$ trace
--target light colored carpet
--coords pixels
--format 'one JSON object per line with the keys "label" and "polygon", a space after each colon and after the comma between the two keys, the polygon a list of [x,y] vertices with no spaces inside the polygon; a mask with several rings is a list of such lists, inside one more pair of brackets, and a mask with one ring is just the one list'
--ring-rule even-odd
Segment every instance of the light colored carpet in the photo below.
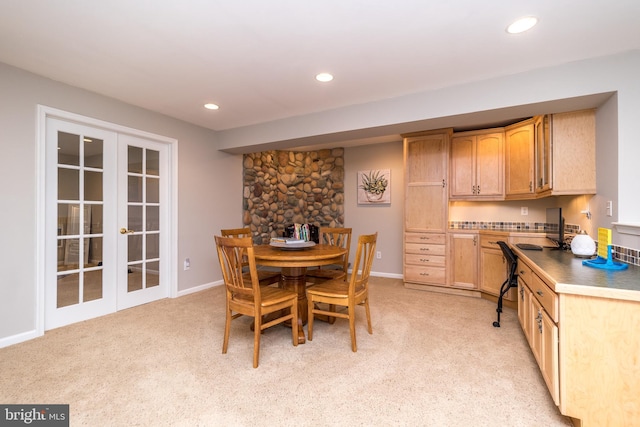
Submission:
{"label": "light colored carpet", "polygon": [[358,353],[351,352],[347,320],[339,319],[332,325],[318,321],[314,323],[314,340],[293,348],[289,329],[278,325],[263,333],[259,367],[253,370],[251,318],[241,318],[233,321],[228,354],[221,354],[224,319],[224,296],[222,286],[176,299],[167,299],[47,332],[44,337],[0,349],[0,403],[70,404],[71,426],[109,426],[359,426],[570,426],[552,401],[512,309],[504,309],[501,328],[492,327],[496,305],[486,300],[405,289],[400,280],[372,278],[370,297],[374,335],[367,334],[363,308],[359,306],[356,326]]}

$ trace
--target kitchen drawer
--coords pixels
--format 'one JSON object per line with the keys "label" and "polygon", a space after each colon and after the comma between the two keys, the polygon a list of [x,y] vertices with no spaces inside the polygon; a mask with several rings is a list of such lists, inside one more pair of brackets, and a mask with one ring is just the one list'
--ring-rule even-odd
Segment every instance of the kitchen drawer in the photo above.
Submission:
{"label": "kitchen drawer", "polygon": [[519,259],[518,264],[517,272],[520,279],[530,289],[532,294],[539,302],[556,324],[558,321],[558,296],[526,263]]}
{"label": "kitchen drawer", "polygon": [[445,256],[445,245],[432,244],[405,243],[405,254],[421,254],[432,255]]}
{"label": "kitchen drawer", "polygon": [[507,241],[509,236],[490,235],[486,235],[480,234],[480,243],[481,247],[492,248],[496,249],[501,250],[500,246],[497,243],[497,241]]}
{"label": "kitchen drawer", "polygon": [[520,278],[526,283],[529,288],[533,288],[534,280],[533,278],[535,274],[527,264],[519,260],[518,263],[517,273]]}
{"label": "kitchen drawer", "polygon": [[444,285],[446,280],[445,269],[444,267],[426,267],[410,265],[405,266],[404,282],[427,283]]}
{"label": "kitchen drawer", "polygon": [[445,267],[445,257],[443,256],[428,254],[414,254],[407,253],[405,256],[405,264],[418,265],[430,266]]}
{"label": "kitchen drawer", "polygon": [[408,243],[434,244],[445,244],[445,239],[446,235],[443,233],[416,233],[406,232],[405,235],[405,242]]}
{"label": "kitchen drawer", "polygon": [[551,290],[542,279],[540,279],[534,272],[533,277],[533,284],[528,284],[533,294],[556,324],[558,323],[558,298],[554,291]]}

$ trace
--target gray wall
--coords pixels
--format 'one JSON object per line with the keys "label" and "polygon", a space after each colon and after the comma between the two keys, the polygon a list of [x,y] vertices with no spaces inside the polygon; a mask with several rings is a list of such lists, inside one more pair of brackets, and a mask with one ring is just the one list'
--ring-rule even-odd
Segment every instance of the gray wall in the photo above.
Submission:
{"label": "gray wall", "polygon": [[[374,260],[372,267],[372,274],[390,277],[402,277],[402,244],[404,199],[403,154],[403,145],[401,140],[396,142],[356,147],[345,149],[345,226],[353,228],[351,259],[354,259],[358,236],[362,234],[371,234],[377,231],[378,237],[376,249],[382,253],[382,258]],[[357,172],[372,169],[390,169],[391,185],[391,203],[387,205],[357,205]]]}
{"label": "gray wall", "polygon": [[[19,340],[21,335],[32,334],[36,327],[36,231],[37,184],[36,179],[37,155],[37,105],[39,104],[177,139],[178,143],[178,291],[218,281],[220,274],[214,252],[213,235],[225,226],[241,226],[242,156],[228,154],[217,150],[214,132],[113,100],[105,97],[34,75],[0,63],[0,144],[3,153],[0,157],[0,168],[2,172],[0,206],[3,222],[0,250],[0,347],[5,339]],[[182,261],[186,257],[191,257],[191,269],[183,272]]]}

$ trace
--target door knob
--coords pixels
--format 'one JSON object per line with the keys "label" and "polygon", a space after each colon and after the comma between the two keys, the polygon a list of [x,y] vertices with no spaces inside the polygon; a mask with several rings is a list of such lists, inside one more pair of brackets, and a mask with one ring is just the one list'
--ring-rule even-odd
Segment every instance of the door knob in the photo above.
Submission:
{"label": "door knob", "polygon": [[120,229],[120,234],[133,234],[134,232],[134,230],[130,230],[126,228],[124,228],[124,227]]}

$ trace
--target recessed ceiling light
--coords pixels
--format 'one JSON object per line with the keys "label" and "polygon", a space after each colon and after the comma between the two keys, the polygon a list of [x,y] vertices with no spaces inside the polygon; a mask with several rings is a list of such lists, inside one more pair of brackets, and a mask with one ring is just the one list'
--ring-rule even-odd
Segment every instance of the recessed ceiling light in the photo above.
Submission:
{"label": "recessed ceiling light", "polygon": [[317,80],[321,82],[327,82],[332,81],[334,77],[331,74],[327,73],[320,73],[316,75],[316,80]]}
{"label": "recessed ceiling light", "polygon": [[204,107],[211,110],[215,110],[219,109],[219,106],[215,104],[211,103],[208,103],[204,105]]}
{"label": "recessed ceiling light", "polygon": [[527,16],[517,20],[507,27],[506,31],[511,34],[516,34],[524,32],[530,29],[537,24],[538,20],[532,16]]}

